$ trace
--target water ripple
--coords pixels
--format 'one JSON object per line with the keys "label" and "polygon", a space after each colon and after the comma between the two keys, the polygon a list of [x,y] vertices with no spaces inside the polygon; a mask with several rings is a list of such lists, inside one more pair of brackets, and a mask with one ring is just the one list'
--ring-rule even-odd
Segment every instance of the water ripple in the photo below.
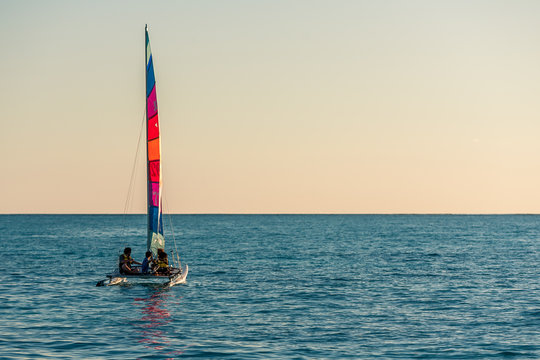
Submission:
{"label": "water ripple", "polygon": [[95,284],[114,264],[119,250],[130,243],[135,256],[143,257],[144,216],[0,216],[5,269],[0,273],[2,301],[0,309],[0,359],[37,358],[66,359],[178,359],[182,358],[279,359],[347,358],[358,359],[531,359],[540,358],[540,284],[538,227],[540,216],[455,216],[363,215],[173,216],[174,224],[182,228],[180,247],[183,258],[191,267],[187,284],[168,289],[157,286],[130,285],[96,288]]}

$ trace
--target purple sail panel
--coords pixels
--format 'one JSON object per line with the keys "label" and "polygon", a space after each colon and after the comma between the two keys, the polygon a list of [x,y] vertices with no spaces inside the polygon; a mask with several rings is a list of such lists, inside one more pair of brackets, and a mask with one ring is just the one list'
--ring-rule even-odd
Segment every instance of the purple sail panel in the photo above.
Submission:
{"label": "purple sail panel", "polygon": [[158,110],[157,107],[156,90],[155,86],[154,86],[147,100],[147,113],[148,119],[150,119],[156,115]]}
{"label": "purple sail panel", "polygon": [[152,206],[154,206],[158,207],[160,203],[160,188],[159,183],[151,183],[152,193]]}

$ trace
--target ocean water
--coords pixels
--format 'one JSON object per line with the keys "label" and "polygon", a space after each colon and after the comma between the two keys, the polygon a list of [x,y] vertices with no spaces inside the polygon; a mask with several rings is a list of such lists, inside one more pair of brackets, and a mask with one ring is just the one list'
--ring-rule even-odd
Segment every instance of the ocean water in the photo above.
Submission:
{"label": "ocean water", "polygon": [[118,253],[128,244],[133,248],[133,256],[141,261],[145,250],[145,216],[139,215],[1,215],[0,219],[2,267],[0,274],[0,359],[52,358],[57,359],[171,359],[192,358],[245,359],[492,359],[540,359],[540,215],[471,216],[449,215],[175,215],[165,219],[174,225],[176,242],[184,262],[191,266],[187,283],[167,289],[154,285],[94,286],[115,266]]}

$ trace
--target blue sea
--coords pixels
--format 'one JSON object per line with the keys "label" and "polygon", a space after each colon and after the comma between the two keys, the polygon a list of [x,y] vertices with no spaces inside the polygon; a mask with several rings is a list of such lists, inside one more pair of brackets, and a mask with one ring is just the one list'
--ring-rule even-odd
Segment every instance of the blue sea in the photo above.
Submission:
{"label": "blue sea", "polygon": [[0,359],[180,359],[184,358],[265,359],[540,359],[540,215],[176,215],[165,218],[166,237],[173,238],[169,224],[174,225],[174,236],[183,262],[190,266],[187,283],[170,288],[141,284],[95,287],[115,265],[120,251],[127,245],[133,247],[133,256],[141,262],[145,253],[146,217],[141,215],[1,215],[0,219],[2,267],[0,274]]}

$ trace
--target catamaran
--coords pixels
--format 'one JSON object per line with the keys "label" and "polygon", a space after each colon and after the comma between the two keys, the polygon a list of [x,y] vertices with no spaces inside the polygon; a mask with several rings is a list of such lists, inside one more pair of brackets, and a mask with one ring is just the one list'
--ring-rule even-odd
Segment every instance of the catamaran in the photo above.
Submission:
{"label": "catamaran", "polygon": [[[147,178],[147,251],[151,251],[155,257],[159,249],[165,249],[165,241],[163,229],[162,204],[162,178],[160,132],[156,92],[156,84],[154,72],[153,59],[151,51],[147,26],[145,26],[145,47],[146,101],[146,150]],[[143,274],[137,266],[131,268],[140,271],[136,274],[122,274],[119,267],[114,271],[106,275],[109,280],[108,285],[114,285],[129,281],[146,282],[162,282],[166,287],[186,282],[188,271],[187,264],[182,268],[178,254],[176,250],[176,259],[172,255],[173,265],[169,267],[167,273],[154,272]],[[97,285],[102,286],[108,280],[101,280]]]}

